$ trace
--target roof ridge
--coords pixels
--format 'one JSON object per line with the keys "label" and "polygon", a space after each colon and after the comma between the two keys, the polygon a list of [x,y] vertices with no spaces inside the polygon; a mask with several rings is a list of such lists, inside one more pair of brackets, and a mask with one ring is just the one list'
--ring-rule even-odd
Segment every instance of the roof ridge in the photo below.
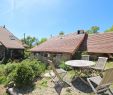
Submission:
{"label": "roof ridge", "polygon": [[56,37],[56,39],[61,37],[65,37],[78,35],[83,35],[87,33],[81,34],[77,34],[77,32],[72,32],[67,34],[61,35],[57,35],[50,38],[48,39],[55,39]]}
{"label": "roof ridge", "polygon": [[88,34],[88,36],[93,36],[104,35],[109,34],[113,34],[113,32],[98,32],[100,33]]}
{"label": "roof ridge", "polygon": [[[23,45],[22,45],[20,40],[14,35],[13,34],[13,33],[8,30],[8,29],[4,27],[5,28],[1,27],[0,28],[1,33],[0,31],[1,34],[0,37],[1,35],[0,40],[4,45],[5,47],[10,48],[22,48],[23,49],[24,48]],[[12,39],[12,35],[13,36],[15,40]]]}

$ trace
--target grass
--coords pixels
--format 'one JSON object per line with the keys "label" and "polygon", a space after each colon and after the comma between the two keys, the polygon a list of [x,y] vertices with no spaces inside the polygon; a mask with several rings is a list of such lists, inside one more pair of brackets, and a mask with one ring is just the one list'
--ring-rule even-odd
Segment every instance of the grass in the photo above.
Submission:
{"label": "grass", "polygon": [[[113,62],[107,62],[106,67],[105,65],[105,69],[113,68]],[[112,90],[113,89],[113,85],[111,85]]]}
{"label": "grass", "polygon": [[69,78],[73,78],[74,74],[75,76],[75,72],[76,71],[72,70],[67,72],[67,75]]}
{"label": "grass", "polygon": [[36,86],[40,88],[48,87],[47,82],[51,79],[49,78],[44,78],[39,81],[38,82]]}
{"label": "grass", "polygon": [[113,62],[107,62],[106,67],[105,65],[105,69],[113,68]]}

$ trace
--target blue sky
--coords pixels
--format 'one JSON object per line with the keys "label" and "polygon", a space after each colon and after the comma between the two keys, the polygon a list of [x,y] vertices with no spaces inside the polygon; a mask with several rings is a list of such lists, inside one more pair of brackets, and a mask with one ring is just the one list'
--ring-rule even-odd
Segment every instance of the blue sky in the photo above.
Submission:
{"label": "blue sky", "polygon": [[66,34],[72,32],[77,31],[75,30],[82,29],[86,30],[88,29],[92,26],[96,26],[95,25],[100,27],[100,31],[103,31],[109,28],[113,25],[113,0],[0,0],[0,25],[6,25],[7,28],[16,36],[20,38],[22,38],[24,33],[26,33],[26,35],[29,35],[34,36],[40,39],[40,38],[45,37],[50,37],[51,33],[53,35],[57,35],[60,31],[64,31]]}

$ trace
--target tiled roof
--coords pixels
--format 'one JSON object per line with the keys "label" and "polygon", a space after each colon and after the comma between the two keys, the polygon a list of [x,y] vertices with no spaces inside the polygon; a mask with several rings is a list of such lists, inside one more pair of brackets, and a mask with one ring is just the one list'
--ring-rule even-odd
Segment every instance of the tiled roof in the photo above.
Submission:
{"label": "tiled roof", "polygon": [[59,53],[67,53],[71,54],[75,53],[75,52],[78,48],[82,42],[85,36],[85,34],[81,34],[71,33],[73,34],[69,34],[64,36],[59,36],[48,39],[47,41],[31,49],[30,51],[35,52],[44,52]]}
{"label": "tiled roof", "polygon": [[0,27],[0,43],[4,45],[6,48],[17,49],[24,49],[24,48],[21,42],[20,43],[20,39],[19,41],[11,32],[9,32],[6,28]]}
{"label": "tiled roof", "polygon": [[113,53],[113,32],[110,32],[108,33],[94,34],[95,35],[88,36],[87,47],[88,52],[97,53]]}

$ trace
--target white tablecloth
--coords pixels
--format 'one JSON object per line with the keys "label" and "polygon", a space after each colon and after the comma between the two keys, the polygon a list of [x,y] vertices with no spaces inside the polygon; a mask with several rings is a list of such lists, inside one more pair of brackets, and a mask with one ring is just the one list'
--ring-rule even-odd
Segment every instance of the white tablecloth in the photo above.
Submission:
{"label": "white tablecloth", "polygon": [[86,60],[69,60],[71,61],[66,61],[65,64],[73,67],[89,67],[95,65],[95,62],[90,61]]}

